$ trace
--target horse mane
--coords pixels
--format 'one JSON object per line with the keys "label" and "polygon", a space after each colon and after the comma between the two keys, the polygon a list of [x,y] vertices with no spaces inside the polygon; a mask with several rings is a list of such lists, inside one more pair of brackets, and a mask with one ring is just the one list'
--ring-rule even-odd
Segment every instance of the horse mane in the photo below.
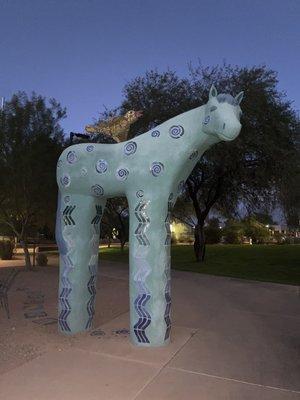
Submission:
{"label": "horse mane", "polygon": [[237,101],[232,95],[228,94],[221,93],[217,95],[217,99],[219,103],[227,103],[234,106],[238,106],[238,102]]}

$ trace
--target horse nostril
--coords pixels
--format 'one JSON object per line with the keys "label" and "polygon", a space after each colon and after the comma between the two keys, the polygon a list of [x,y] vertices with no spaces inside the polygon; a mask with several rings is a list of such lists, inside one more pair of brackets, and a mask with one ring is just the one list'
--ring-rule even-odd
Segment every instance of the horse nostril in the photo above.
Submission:
{"label": "horse nostril", "polygon": [[226,124],[224,122],[223,125],[223,131],[225,128]]}

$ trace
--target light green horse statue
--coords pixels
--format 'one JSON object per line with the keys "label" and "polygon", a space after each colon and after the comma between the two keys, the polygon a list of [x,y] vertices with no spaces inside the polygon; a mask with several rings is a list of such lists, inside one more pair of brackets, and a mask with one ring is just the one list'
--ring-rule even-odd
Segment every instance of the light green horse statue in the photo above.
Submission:
{"label": "light green horse statue", "polygon": [[72,334],[90,329],[93,317],[97,278],[100,224],[107,197],[126,196],[129,204],[130,228],[130,321],[131,340],[134,344],[142,346],[161,346],[169,343],[171,326],[170,313],[171,302],[170,287],[170,246],[171,242],[170,221],[170,212],[187,178],[203,153],[211,146],[220,141],[231,141],[237,137],[241,129],[240,118],[241,110],[239,105],[243,96],[243,92],[239,93],[235,98],[228,94],[218,94],[213,85],[210,90],[207,104],[176,116],[153,129],[129,141],[116,144],[104,144],[84,143],[71,146],[63,152],[58,162],[57,177],[59,188],[59,197],[56,235],[60,253],[59,324],[61,332]]}

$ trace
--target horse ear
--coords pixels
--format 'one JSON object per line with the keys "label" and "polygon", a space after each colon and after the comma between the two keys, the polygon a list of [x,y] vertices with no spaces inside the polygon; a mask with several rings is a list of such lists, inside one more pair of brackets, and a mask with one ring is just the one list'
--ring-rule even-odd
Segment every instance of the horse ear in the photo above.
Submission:
{"label": "horse ear", "polygon": [[244,94],[244,92],[242,91],[235,97],[235,101],[236,100],[238,104],[240,104],[243,98]]}
{"label": "horse ear", "polygon": [[212,85],[209,92],[209,99],[213,98],[211,97],[216,97],[217,95],[217,90],[213,84]]}

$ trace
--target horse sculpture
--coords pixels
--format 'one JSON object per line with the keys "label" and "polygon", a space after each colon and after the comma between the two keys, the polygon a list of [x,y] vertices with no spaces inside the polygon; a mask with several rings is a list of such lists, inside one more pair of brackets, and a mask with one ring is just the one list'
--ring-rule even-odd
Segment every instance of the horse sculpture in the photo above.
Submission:
{"label": "horse sculpture", "polygon": [[239,105],[243,96],[243,92],[239,93],[235,98],[228,94],[219,94],[213,85],[210,90],[207,104],[174,117],[146,133],[126,142],[114,144],[100,144],[84,143],[71,146],[64,150],[57,164],[57,177],[59,189],[59,196],[56,233],[60,256],[59,321],[59,327],[62,332],[71,334],[90,329],[94,313],[98,262],[100,223],[107,197],[126,196],[129,204],[130,228],[130,323],[131,339],[134,344],[142,346],[159,346],[167,344],[170,339],[171,322],[170,317],[171,298],[170,291],[170,246],[171,242],[170,221],[170,212],[187,178],[202,154],[211,146],[220,141],[230,141],[237,137],[241,129],[240,118],[241,110]]}

